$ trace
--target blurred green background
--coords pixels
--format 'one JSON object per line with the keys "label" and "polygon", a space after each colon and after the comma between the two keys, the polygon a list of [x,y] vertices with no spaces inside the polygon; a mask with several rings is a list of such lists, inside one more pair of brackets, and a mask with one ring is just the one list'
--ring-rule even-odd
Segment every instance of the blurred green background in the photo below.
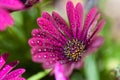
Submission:
{"label": "blurred green background", "polygon": [[[67,21],[67,18],[65,12],[65,5],[67,0],[42,0],[41,3],[39,3],[35,5],[29,9],[23,11],[19,11],[11,13],[12,17],[13,16],[15,23],[15,25],[14,26],[9,28],[5,31],[4,32],[0,32],[0,53],[9,52],[9,54],[10,54],[7,62],[10,62],[15,60],[19,60],[20,62],[20,64],[15,68],[22,67],[26,69],[26,73],[23,74],[24,77],[28,79],[26,80],[55,80],[54,77],[55,76],[50,76],[49,71],[44,70],[41,65],[42,64],[34,63],[31,59],[30,48],[28,44],[28,39],[31,38],[31,33],[32,29],[36,28],[40,28],[39,27],[37,24],[36,19],[41,16],[41,12],[43,11],[47,11],[50,12],[54,10],[57,10]],[[104,44],[98,51],[91,55],[86,57],[84,65],[81,69],[77,70],[74,70],[71,76],[70,75],[70,80],[117,80],[116,78],[117,76],[115,72],[114,71],[116,68],[120,63],[120,25],[119,27],[120,21],[120,14],[119,16],[120,11],[119,6],[120,8],[120,0],[84,0],[73,0],[74,2],[75,3],[80,1],[85,7],[86,12],[92,7],[94,6],[98,6],[100,13],[101,11],[102,17],[106,19],[106,24],[102,31],[101,31],[100,35],[104,36],[105,40]]]}

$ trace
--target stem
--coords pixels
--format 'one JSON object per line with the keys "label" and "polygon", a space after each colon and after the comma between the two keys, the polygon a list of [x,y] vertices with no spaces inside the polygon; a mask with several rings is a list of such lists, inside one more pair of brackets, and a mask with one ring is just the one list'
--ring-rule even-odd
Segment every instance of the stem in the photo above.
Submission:
{"label": "stem", "polygon": [[98,71],[95,59],[96,58],[92,55],[91,55],[87,57],[85,61],[85,68],[84,66],[86,76],[87,78],[87,80],[100,80]]}
{"label": "stem", "polygon": [[39,80],[46,76],[51,70],[45,70],[44,72],[40,72],[34,75],[27,79],[28,80]]}

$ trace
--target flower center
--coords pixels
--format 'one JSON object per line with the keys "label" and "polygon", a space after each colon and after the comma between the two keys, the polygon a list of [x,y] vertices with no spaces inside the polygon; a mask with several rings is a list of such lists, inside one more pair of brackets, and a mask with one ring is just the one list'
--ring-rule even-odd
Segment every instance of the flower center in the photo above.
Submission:
{"label": "flower center", "polygon": [[81,55],[85,49],[85,47],[84,43],[77,40],[78,39],[73,39],[72,41],[68,41],[67,45],[64,47],[64,55],[67,57],[68,61],[78,61],[81,57]]}

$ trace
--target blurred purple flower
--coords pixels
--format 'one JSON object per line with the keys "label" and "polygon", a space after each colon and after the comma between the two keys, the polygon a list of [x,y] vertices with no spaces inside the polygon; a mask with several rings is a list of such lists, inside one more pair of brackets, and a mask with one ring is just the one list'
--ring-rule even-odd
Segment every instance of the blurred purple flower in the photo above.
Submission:
{"label": "blurred purple flower", "polygon": [[[0,55],[0,80],[27,80],[21,76],[25,72],[25,69],[21,68],[11,71],[19,63],[18,61],[15,61],[5,65],[6,62],[8,57],[8,54],[6,53],[2,55]],[[10,72],[11,71],[11,72]]]}
{"label": "blurred purple flower", "polygon": [[27,8],[38,2],[40,0],[0,0],[0,31],[4,31],[8,26],[12,26],[14,23],[14,22],[11,16],[10,17],[10,12],[18,10],[22,10]]}
{"label": "blurred purple flower", "polygon": [[[83,61],[86,55],[88,55],[91,53],[92,53],[102,45],[104,41],[103,37],[97,35],[104,25],[105,24],[105,20],[99,20],[100,16],[100,12],[99,14],[96,7],[95,7],[91,9],[88,13],[84,22],[83,23],[84,13],[83,8],[81,4],[82,3],[76,3],[78,4],[74,7],[73,3],[70,1],[68,1],[66,7],[67,14],[69,22],[70,25],[68,26],[64,19],[56,12],[52,12],[52,16],[48,13],[47,12],[43,12],[42,17],[37,19],[38,24],[40,27],[40,29],[34,29],[32,32],[32,36],[34,37],[29,40],[29,45],[33,48],[31,49],[32,57],[33,61],[40,63],[42,63],[44,68],[54,68],[53,70],[54,74],[57,66],[58,67],[62,70],[60,71],[58,71],[58,74],[55,74],[58,75],[59,73],[60,72],[61,72],[67,77],[71,74],[73,69],[80,69],[78,68],[82,67]],[[59,67],[58,65],[59,63]],[[67,80],[66,78],[65,80]]]}

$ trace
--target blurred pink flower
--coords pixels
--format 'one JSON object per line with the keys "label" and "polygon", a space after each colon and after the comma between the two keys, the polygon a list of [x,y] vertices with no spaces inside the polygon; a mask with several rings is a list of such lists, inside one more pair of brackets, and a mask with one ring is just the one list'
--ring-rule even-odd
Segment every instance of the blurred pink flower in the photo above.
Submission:
{"label": "blurred pink flower", "polygon": [[0,8],[0,31],[4,31],[7,27],[13,25],[14,23],[14,22],[8,11],[5,10]]}
{"label": "blurred pink flower", "polygon": [[10,11],[22,10],[27,8],[33,5],[33,4],[38,2],[40,0],[0,0],[0,31],[4,31],[7,27],[11,26],[15,23],[14,22],[11,16],[10,15]]}
{"label": "blurred pink flower", "polygon": [[[0,80],[27,80],[21,76],[25,72],[25,69],[21,68],[11,71],[19,63],[18,61],[15,61],[5,65],[6,62],[8,57],[8,54],[6,53],[2,55],[0,55]],[[11,72],[10,72],[11,71]]]}
{"label": "blurred pink flower", "polygon": [[[74,7],[73,3],[70,1],[68,1],[66,7],[67,14],[69,22],[70,25],[67,25],[67,24],[63,18],[56,12],[52,12],[52,16],[48,13],[47,12],[43,12],[42,17],[37,19],[38,24],[40,27],[40,29],[34,29],[32,32],[32,36],[34,37],[29,40],[29,45],[33,48],[31,49],[32,57],[33,61],[40,63],[42,63],[43,67],[46,68],[54,68],[53,71],[55,74],[56,78],[57,78],[60,72],[64,75],[65,80],[67,80],[66,77],[67,77],[71,74],[73,69],[80,69],[78,68],[82,67],[83,61],[86,55],[88,55],[96,50],[102,45],[104,41],[103,37],[97,35],[104,25],[105,24],[105,20],[99,20],[100,16],[100,12],[99,14],[96,7],[95,7],[90,10],[87,15],[85,21],[83,21],[84,15],[84,11],[82,6],[81,3],[76,3],[78,4]],[[57,73],[58,71],[58,75]],[[57,80],[59,80],[58,78]]]}

